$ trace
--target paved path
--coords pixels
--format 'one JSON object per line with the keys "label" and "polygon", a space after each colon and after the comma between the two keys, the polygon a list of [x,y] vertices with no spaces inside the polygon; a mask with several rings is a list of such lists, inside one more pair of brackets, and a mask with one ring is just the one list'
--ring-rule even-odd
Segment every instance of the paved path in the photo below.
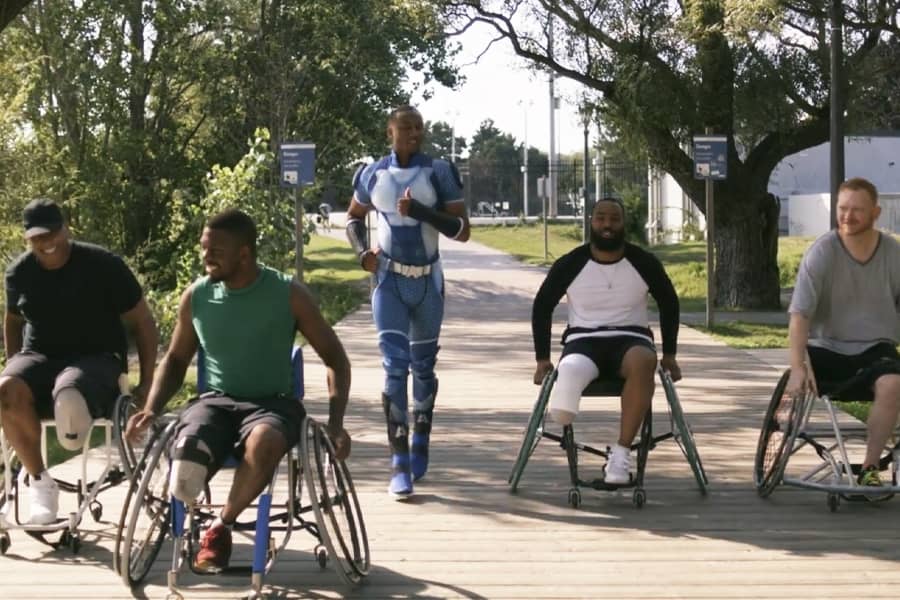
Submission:
{"label": "paved path", "polygon": [[[694,330],[682,328],[678,355],[686,377],[677,387],[711,481],[711,493],[705,498],[698,494],[689,469],[674,444],[662,443],[650,456],[646,484],[648,503],[641,511],[632,507],[630,494],[585,493],[583,506],[578,511],[566,506],[567,476],[563,452],[546,441],[537,448],[516,495],[508,494],[506,480],[537,390],[531,383],[533,363],[529,320],[531,301],[543,275],[540,269],[523,267],[502,254],[476,244],[444,243],[448,303],[438,370],[441,382],[433,445],[433,465],[412,502],[398,503],[386,497],[388,454],[380,403],[381,373],[374,332],[367,306],[347,318],[337,328],[353,362],[353,389],[347,425],[355,440],[351,466],[365,513],[374,565],[366,583],[351,591],[340,586],[333,572],[320,572],[313,562],[311,537],[298,535],[270,578],[272,597],[451,598],[895,598],[900,588],[899,501],[880,505],[844,504],[837,514],[828,512],[823,494],[779,489],[769,500],[758,499],[752,486],[751,469],[760,422],[778,370],[746,352],[734,350]],[[131,598],[111,570],[110,542],[90,535],[77,559],[64,552],[48,552],[17,532],[9,556],[0,559],[0,598]],[[618,414],[614,403],[600,399],[586,404],[577,424],[580,437],[596,446],[610,443]],[[244,579],[184,577],[187,598],[236,598],[246,589]],[[310,413],[324,416],[322,367],[308,356],[307,376]],[[136,597],[165,598],[164,564],[158,562],[146,585],[135,592]],[[665,412],[659,413],[656,427],[666,428]],[[111,492],[107,511],[116,512],[116,501]],[[599,470],[600,464],[588,461],[584,470]]]}

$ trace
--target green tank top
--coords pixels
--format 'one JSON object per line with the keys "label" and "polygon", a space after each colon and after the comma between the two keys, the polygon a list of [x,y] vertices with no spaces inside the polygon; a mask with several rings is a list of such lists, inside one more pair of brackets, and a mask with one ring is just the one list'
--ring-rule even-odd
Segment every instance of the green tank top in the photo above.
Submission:
{"label": "green tank top", "polygon": [[290,306],[291,277],[262,265],[257,280],[246,288],[236,290],[228,289],[222,282],[214,283],[207,277],[199,278],[194,285],[191,299],[192,323],[204,352],[208,389],[219,391],[236,398],[259,399],[292,394],[291,354],[296,327]]}

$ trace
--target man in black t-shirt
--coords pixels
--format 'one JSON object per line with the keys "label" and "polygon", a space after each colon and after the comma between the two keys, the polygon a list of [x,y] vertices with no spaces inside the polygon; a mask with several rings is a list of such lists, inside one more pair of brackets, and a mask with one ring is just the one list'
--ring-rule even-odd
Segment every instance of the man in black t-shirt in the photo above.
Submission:
{"label": "man in black t-shirt", "polygon": [[140,361],[140,382],[134,393],[141,404],[152,379],[157,354],[158,336],[155,323],[135,276],[119,257],[98,246],[72,241],[59,207],[51,201],[40,199],[29,202],[24,211],[25,236],[31,248],[10,263],[5,275],[6,301],[3,329],[7,362],[0,376],[0,426],[21,461],[31,502],[30,519],[31,524],[54,523],[58,509],[58,487],[44,466],[40,450],[40,418],[55,418],[57,435],[62,446],[72,451],[82,448],[93,418],[108,416],[118,393],[118,376],[127,369],[127,343],[123,320],[134,334]]}

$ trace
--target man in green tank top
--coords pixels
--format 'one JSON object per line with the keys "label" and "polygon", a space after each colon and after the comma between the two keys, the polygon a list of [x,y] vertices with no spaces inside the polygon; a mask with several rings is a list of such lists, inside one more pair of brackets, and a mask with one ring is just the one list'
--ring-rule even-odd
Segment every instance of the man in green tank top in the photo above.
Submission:
{"label": "man in green tank top", "polygon": [[241,458],[226,504],[201,541],[195,568],[216,572],[226,567],[231,553],[231,527],[241,512],[264,490],[283,455],[298,442],[305,410],[292,391],[291,353],[296,331],[300,331],[326,364],[330,406],[327,429],[340,459],[350,454],[350,438],[342,426],[350,385],[350,365],[341,343],[320,312],[307,288],[284,274],[256,263],[256,227],[249,215],[232,208],[210,218],[201,236],[202,255],[207,275],[197,280],[183,293],[171,343],[156,372],[146,406],[129,421],[126,436],[133,440],[145,430],[183,383],[185,371],[201,346],[209,390],[188,406],[181,415],[173,443],[169,490],[175,497],[191,505],[209,479],[232,453]]}

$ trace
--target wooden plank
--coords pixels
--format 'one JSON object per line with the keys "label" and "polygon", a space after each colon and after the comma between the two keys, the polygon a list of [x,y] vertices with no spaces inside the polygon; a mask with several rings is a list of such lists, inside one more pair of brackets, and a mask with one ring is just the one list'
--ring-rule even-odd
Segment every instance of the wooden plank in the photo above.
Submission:
{"label": "wooden plank", "polygon": [[[753,490],[751,471],[760,424],[779,370],[695,331],[682,327],[678,356],[686,378],[676,386],[711,481],[710,495],[702,498],[680,450],[670,441],[660,443],[650,456],[646,477],[647,505],[639,510],[632,507],[631,492],[607,493],[583,490],[583,506],[576,511],[565,504],[569,485],[564,454],[552,441],[542,440],[527,467],[517,494],[509,494],[506,481],[538,388],[530,382],[534,365],[529,321],[531,301],[543,274],[481,246],[449,244],[445,253],[448,300],[438,365],[440,384],[432,448],[432,466],[410,502],[395,502],[386,495],[389,455],[380,402],[381,361],[368,306],[351,315],[336,327],[353,363],[353,384],[347,427],[353,437],[353,453],[349,462],[365,516],[374,567],[363,586],[348,591],[330,570],[321,571],[313,559],[314,538],[297,533],[268,578],[270,594],[277,597],[590,598],[806,598],[895,597],[900,585],[900,551],[895,530],[900,504],[843,503],[837,514],[829,513],[823,493],[781,488],[764,501]],[[0,598],[132,598],[110,567],[114,525],[94,525],[88,517],[85,526],[106,536],[86,535],[80,556],[50,550],[16,531],[9,556],[0,559]],[[585,399],[575,428],[579,440],[602,448],[616,436],[619,404],[615,399]],[[186,573],[180,578],[187,598],[240,598],[249,584],[244,577],[199,577]],[[306,352],[307,407],[312,416],[326,417],[324,370],[313,353]],[[166,598],[167,548],[135,596]],[[115,522],[123,488],[104,493],[105,519]],[[661,392],[654,399],[656,432],[669,428]],[[232,472],[225,471],[212,482],[214,499],[226,495]],[[249,560],[250,540],[237,535],[235,561]],[[581,474],[599,473],[604,460],[585,455]],[[561,333],[564,309],[558,310],[555,332]],[[811,463],[811,456],[797,456],[796,467]]]}

